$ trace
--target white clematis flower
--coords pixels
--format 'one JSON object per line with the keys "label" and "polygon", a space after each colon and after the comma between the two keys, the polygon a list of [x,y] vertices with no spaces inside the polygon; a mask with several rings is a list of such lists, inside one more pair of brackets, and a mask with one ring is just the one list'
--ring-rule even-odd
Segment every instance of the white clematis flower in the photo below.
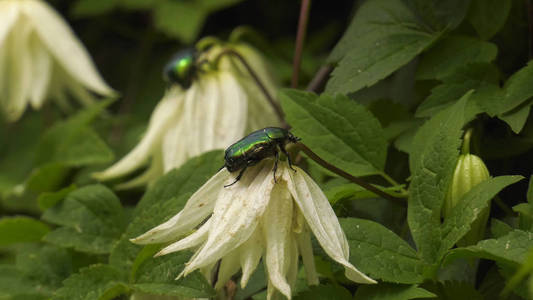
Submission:
{"label": "white clematis flower", "polygon": [[[256,166],[248,168],[242,179],[231,187],[224,188],[225,184],[233,182],[235,175],[224,169],[220,171],[191,196],[183,210],[166,222],[133,239],[133,243],[144,244],[174,242],[155,255],[162,255],[187,249],[197,249],[180,276],[186,275],[197,269],[210,270],[219,259],[221,261],[216,288],[220,289],[238,270],[242,268],[241,287],[245,286],[262,257],[268,274],[268,300],[272,297],[277,290],[290,300],[298,269],[298,259],[301,255],[309,284],[318,284],[311,244],[311,232],[328,255],[335,261],[344,266],[346,277],[355,282],[369,284],[376,282],[356,269],[348,260],[349,254],[349,246],[335,214],[324,194],[315,182],[302,170],[296,167],[296,172],[290,169],[286,162],[279,161],[276,184],[273,177],[273,159],[267,159]],[[195,231],[190,233],[208,217],[210,218]]]}
{"label": "white clematis flower", "polygon": [[47,98],[52,98],[65,110],[72,108],[67,100],[67,92],[85,105],[92,103],[93,97],[87,90],[106,96],[114,95],[114,91],[105,83],[98,73],[87,51],[66,23],[56,11],[45,2],[40,0],[0,0],[0,108],[4,111],[7,121],[15,121],[20,118],[29,103],[34,109],[39,109]]}
{"label": "white clematis flower", "polygon": [[[223,149],[249,132],[262,128],[279,124],[277,117],[267,100],[243,65],[232,56],[222,56],[216,69],[200,72],[188,89],[183,89],[177,84],[171,86],[152,114],[146,133],[136,147],[118,162],[102,172],[94,174],[95,179],[105,180],[121,177],[133,172],[149,163],[147,170],[139,176],[128,182],[118,185],[117,188],[129,188],[143,185],[151,182],[172,169],[180,166],[190,158],[215,149]],[[233,45],[228,47],[214,46],[197,60],[213,62],[220,52],[228,48],[237,51],[247,62],[257,74],[271,95],[275,94],[275,84],[259,54],[250,47],[243,45]]]}

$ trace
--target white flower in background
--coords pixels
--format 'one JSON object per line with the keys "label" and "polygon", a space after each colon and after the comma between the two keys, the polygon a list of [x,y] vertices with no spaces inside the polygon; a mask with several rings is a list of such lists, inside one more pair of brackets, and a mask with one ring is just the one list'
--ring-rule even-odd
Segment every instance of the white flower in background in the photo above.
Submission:
{"label": "white flower in background", "polygon": [[311,244],[311,231],[328,256],[345,267],[346,278],[358,283],[372,284],[376,282],[359,271],[348,261],[349,253],[349,246],[336,216],[327,199],[316,183],[302,170],[296,167],[296,172],[290,169],[286,162],[279,161],[276,184],[273,178],[273,159],[267,159],[256,166],[248,168],[242,179],[231,187],[224,188],[225,184],[233,182],[235,175],[224,169],[218,172],[189,199],[183,210],[166,222],[133,239],[133,243],[144,244],[174,242],[155,255],[162,255],[187,249],[197,249],[180,276],[186,275],[199,268],[208,275],[217,261],[221,260],[216,288],[220,289],[235,274],[242,268],[241,287],[245,286],[262,257],[268,276],[268,299],[271,299],[277,290],[290,299],[298,270],[298,261],[301,254],[309,284],[318,284]]}
{"label": "white flower in background", "polygon": [[[249,132],[268,126],[277,126],[279,122],[273,109],[257,85],[241,63],[232,56],[223,55],[215,69],[199,72],[189,88],[185,89],[176,84],[170,87],[153,112],[147,129],[142,139],[132,151],[119,161],[104,171],[93,175],[100,180],[108,180],[129,174],[148,164],[146,172],[128,182],[118,185],[117,188],[129,188],[149,183],[170,170],[180,166],[190,158],[215,149],[223,149]],[[275,85],[260,55],[247,45],[215,46],[201,54],[198,60],[213,62],[220,52],[228,48],[236,51],[243,57],[256,73],[271,95],[275,95]]]}
{"label": "white flower in background", "polygon": [[71,108],[66,96],[71,95],[83,104],[91,104],[94,98],[87,90],[103,95],[111,96],[115,93],[103,80],[98,73],[87,51],[60,15],[44,1],[36,0],[0,0],[0,107],[8,121],[15,121],[20,118],[29,103],[34,109],[39,109],[47,98],[53,98],[65,111]]}

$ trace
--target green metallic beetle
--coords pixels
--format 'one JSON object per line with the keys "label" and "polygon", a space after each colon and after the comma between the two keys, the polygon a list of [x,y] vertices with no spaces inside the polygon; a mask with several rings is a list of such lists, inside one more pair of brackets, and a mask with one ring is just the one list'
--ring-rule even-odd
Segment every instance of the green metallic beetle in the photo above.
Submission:
{"label": "green metallic beetle", "polygon": [[170,61],[164,66],[163,76],[166,81],[170,83],[174,83],[180,85],[183,89],[187,89],[190,87],[198,72],[198,63],[197,65],[198,51],[194,48],[186,48],[176,53]]}
{"label": "green metallic beetle", "polygon": [[274,181],[276,181],[276,176],[277,164],[279,160],[279,153],[278,149],[286,155],[290,168],[293,169],[291,160],[285,148],[286,143],[296,143],[301,139],[296,137],[286,129],[275,127],[267,127],[253,132],[230,146],[225,151],[225,165],[220,169],[225,168],[230,172],[240,171],[234,182],[224,187],[228,187],[234,184],[240,180],[247,167],[255,165],[265,158],[275,156],[275,163],[273,171]]}

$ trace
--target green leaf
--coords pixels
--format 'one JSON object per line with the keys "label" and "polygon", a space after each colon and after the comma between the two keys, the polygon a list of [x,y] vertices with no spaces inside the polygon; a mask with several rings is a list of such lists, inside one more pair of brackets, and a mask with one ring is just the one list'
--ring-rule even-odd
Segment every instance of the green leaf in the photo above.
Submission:
{"label": "green leaf", "polygon": [[52,299],[62,300],[63,299],[74,300],[78,299],[83,300],[101,300],[114,299],[118,296],[124,294],[128,291],[128,287],[123,281],[124,279],[119,271],[108,265],[97,264],[80,270],[80,272],[71,276],[64,281],[64,286],[56,291],[55,295]]}
{"label": "green leaf", "polygon": [[436,295],[426,290],[415,285],[403,285],[387,283],[381,283],[377,285],[360,285],[353,299],[354,300],[403,300],[425,298],[435,298]]}
{"label": "green leaf", "polygon": [[424,24],[436,30],[450,30],[458,26],[465,17],[468,11],[470,0],[448,0],[444,1],[440,0],[405,0],[408,6],[412,8],[418,18],[424,21]]}
{"label": "green leaf", "polygon": [[530,61],[527,66],[521,69],[512,75],[507,81],[504,86],[505,94],[501,108],[501,113],[508,112],[515,108],[527,100],[533,97],[533,63]]}
{"label": "green leaf", "polygon": [[427,284],[424,287],[430,291],[435,294],[438,299],[459,299],[480,300],[484,299],[480,292],[477,291],[470,283],[464,282],[451,281],[447,281],[443,283],[439,282]]}
{"label": "green leaf", "polygon": [[62,285],[63,280],[70,276],[74,269],[72,257],[67,250],[49,245],[41,247],[32,247],[20,250],[16,258],[16,266],[26,280],[33,281],[42,293],[50,294]]}
{"label": "green leaf", "polygon": [[514,133],[518,134],[521,132],[525,125],[530,113],[532,103],[525,103],[510,111],[502,114],[497,117],[506,122],[511,128]]}
{"label": "green leaf", "polygon": [[6,217],[0,218],[0,246],[4,246],[16,243],[37,242],[50,230],[47,225],[37,220],[27,217],[19,216],[21,217]]}
{"label": "green leaf", "polygon": [[0,265],[0,299],[47,299],[48,294],[42,291],[38,285],[39,283],[28,279],[24,276],[22,272],[15,267],[10,265]]}
{"label": "green leaf", "polygon": [[458,204],[453,208],[449,217],[445,219],[442,230],[441,257],[458,241],[467,233],[469,232],[472,224],[484,209],[489,206],[490,200],[498,194],[504,188],[523,179],[523,176],[499,176],[480,183],[474,187],[460,199]]}
{"label": "green leaf", "polygon": [[485,40],[488,40],[501,30],[507,20],[512,4],[512,0],[472,0],[472,1],[467,18],[481,38]]}
{"label": "green leaf", "polygon": [[391,231],[376,222],[361,219],[349,218],[340,220],[341,225],[347,237],[350,248],[350,262],[356,266],[360,270],[373,278],[385,281],[399,283],[419,283],[423,281],[426,264],[420,260],[415,250],[410,247],[407,243]]}
{"label": "green leaf", "polygon": [[201,298],[214,297],[216,294],[214,290],[204,277],[198,271],[178,280],[174,279],[183,271],[185,264],[191,257],[191,253],[186,251],[182,252],[174,253],[159,257],[146,259],[139,267],[136,272],[135,284],[131,286],[136,290],[146,293],[158,295],[177,296],[191,298]]}
{"label": "green leaf", "polygon": [[457,160],[460,143],[460,139],[462,132],[461,128],[465,122],[464,113],[464,106],[469,93],[457,103],[448,109],[438,114],[421,127],[414,139],[415,146],[410,154],[410,164],[412,172],[412,181],[409,187],[408,212],[408,223],[414,240],[416,244],[421,258],[428,263],[433,263],[437,261],[441,244],[441,235],[440,213],[443,200],[447,192]]}
{"label": "green leaf", "polygon": [[154,19],[156,28],[171,36],[179,39],[186,43],[190,43],[194,41],[200,30],[208,13],[197,6],[195,2],[187,1],[165,1],[155,7],[154,14]]}
{"label": "green leaf", "polygon": [[476,245],[463,248],[458,248],[451,251],[446,257],[445,263],[446,263],[457,258],[467,258],[471,257],[489,259],[501,263],[507,264],[511,266],[515,266],[524,262],[530,249],[533,248],[533,237],[530,232],[519,230],[513,230],[508,234],[497,239],[489,239],[481,241]]}
{"label": "green leaf", "polygon": [[126,218],[119,200],[109,189],[102,185],[91,185],[79,189],[69,194],[65,200],[61,204],[46,211],[43,216],[43,220],[62,226],[46,235],[45,241],[64,247],[72,247],[79,251],[97,254],[109,253],[114,242],[118,240],[126,227]]}
{"label": "green leaf", "polygon": [[316,94],[294,90],[284,90],[281,94],[282,106],[286,115],[287,121],[291,124],[293,133],[302,139],[302,142],[328,163],[332,164],[355,176],[378,174],[383,171],[387,154],[387,144],[384,133],[379,122],[365,107],[342,95],[331,96],[326,94],[318,96]]}
{"label": "green leaf", "polygon": [[86,109],[71,117],[65,121],[57,123],[46,131],[39,144],[35,162],[39,165],[52,162],[62,163],[67,166],[76,167],[87,165],[104,163],[112,161],[113,157],[113,153],[89,125],[104,109],[112,101],[102,101]]}
{"label": "green leaf", "polygon": [[70,186],[63,188],[56,192],[44,192],[40,194],[37,200],[40,209],[44,211],[54,206],[65,198],[69,193],[77,189],[76,185],[70,185]]}
{"label": "green leaf", "polygon": [[70,172],[68,167],[61,163],[48,163],[46,164],[34,169],[28,178],[25,185],[27,190],[37,193],[53,191],[60,187],[63,183]]}
{"label": "green leaf", "polygon": [[332,299],[339,300],[351,300],[352,296],[350,292],[345,288],[339,285],[327,284],[322,285],[312,286],[307,290],[300,293],[293,299],[298,300],[328,300]]}
{"label": "green leaf", "polygon": [[493,61],[496,57],[497,53],[497,49],[496,45],[473,38],[464,36],[448,36],[437,43],[429,50],[424,54],[418,66],[416,77],[418,80],[431,79],[441,79],[450,76],[457,69],[471,63],[487,63]]}
{"label": "green leaf", "polygon": [[465,66],[460,67],[449,76],[442,79],[443,82],[432,89],[430,96],[427,97],[424,102],[420,104],[416,112],[416,117],[428,117],[452,105],[466,93],[471,90],[475,90],[466,104],[470,114],[475,114],[482,111],[486,112],[492,116],[496,115],[503,96],[503,90],[498,87],[499,76],[499,71],[493,64],[470,64]]}
{"label": "green leaf", "polygon": [[72,6],[72,14],[77,17],[89,17],[101,15],[107,13],[111,11],[115,8],[117,4],[117,0],[79,0]]}
{"label": "green leaf", "polygon": [[419,19],[401,0],[371,0],[365,2],[359,9],[341,40],[336,46],[330,56],[329,61],[334,62],[339,61],[338,65],[334,70],[331,78],[327,84],[326,90],[331,93],[351,93],[372,85],[390,74],[407,63],[437,40],[442,32],[431,32],[424,24],[420,24]]}
{"label": "green leaf", "polygon": [[166,174],[156,181],[154,185],[149,189],[138,204],[134,212],[134,217],[128,226],[117,245],[113,248],[110,258],[110,263],[120,269],[126,270],[130,270],[137,256],[143,247],[133,244],[129,240],[164,222],[181,210],[190,196],[214,174],[220,167],[222,163],[222,151],[212,151],[191,159],[181,167]]}

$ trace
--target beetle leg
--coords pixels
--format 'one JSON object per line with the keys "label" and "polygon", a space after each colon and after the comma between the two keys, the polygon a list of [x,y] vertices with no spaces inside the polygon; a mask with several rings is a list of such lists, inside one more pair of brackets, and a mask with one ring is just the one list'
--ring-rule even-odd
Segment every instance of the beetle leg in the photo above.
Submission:
{"label": "beetle leg", "polygon": [[224,185],[225,188],[233,185],[238,182],[241,178],[243,174],[247,167],[246,165],[240,172],[237,177],[236,177],[234,182],[228,185]]}
{"label": "beetle leg", "polygon": [[287,157],[288,162],[290,169],[294,171],[295,173],[296,171],[292,166],[292,162],[290,156],[283,145],[280,144],[279,147],[281,150]]}
{"label": "beetle leg", "polygon": [[275,154],[275,161],[273,171],[274,182],[277,183],[276,177],[276,173],[278,165],[279,157],[279,153],[276,149]]}

